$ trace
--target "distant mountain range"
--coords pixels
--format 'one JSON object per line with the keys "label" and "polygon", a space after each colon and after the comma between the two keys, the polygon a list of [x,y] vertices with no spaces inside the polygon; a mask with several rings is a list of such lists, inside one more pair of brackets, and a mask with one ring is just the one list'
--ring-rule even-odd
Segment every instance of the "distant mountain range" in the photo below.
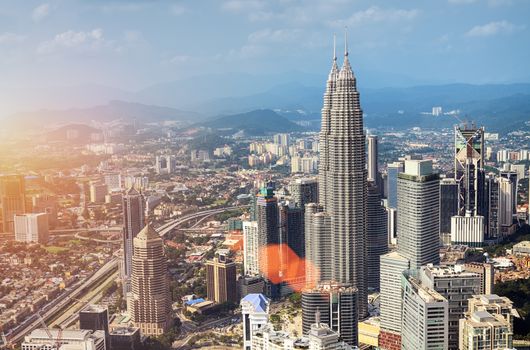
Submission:
{"label": "distant mountain range", "polygon": [[262,135],[277,132],[292,132],[303,131],[304,128],[290,121],[286,118],[271,110],[265,109],[261,109],[243,113],[223,116],[206,121],[199,125],[222,131],[228,131],[232,134],[241,131],[248,135]]}
{"label": "distant mountain range", "polygon": [[193,112],[188,112],[169,107],[165,107],[120,101],[111,101],[110,103],[93,107],[79,108],[75,108],[64,110],[42,110],[33,112],[17,113],[7,121],[22,127],[36,125],[42,121],[46,121],[46,127],[55,124],[73,123],[108,122],[118,120],[133,123],[133,122],[144,123],[158,122],[166,120],[170,120],[184,122],[195,122],[205,117]]}
{"label": "distant mountain range", "polygon": [[[219,86],[208,86],[207,80],[191,81],[181,86],[176,83],[160,84],[137,93],[120,96],[137,102],[114,101],[93,107],[75,108],[60,110],[43,110],[35,112],[19,113],[7,119],[19,125],[35,126],[45,121],[45,125],[65,123],[88,123],[92,121],[104,122],[119,119],[132,122],[147,123],[169,120],[182,122],[182,125],[199,124],[217,129],[245,129],[252,133],[265,132],[297,131],[303,129],[295,123],[303,122],[318,130],[324,89],[324,82],[318,87],[289,82],[261,90],[258,89],[268,85],[262,82],[253,87],[253,81],[238,77],[233,81],[227,81],[225,95],[234,92],[233,97],[211,97],[222,93],[213,93]],[[430,85],[410,87],[365,88],[360,84],[361,103],[365,116],[366,127],[393,127],[397,129],[413,127],[448,127],[462,120],[474,121],[493,132],[503,132],[526,127],[524,123],[530,119],[530,84],[498,84],[480,85],[462,84]],[[460,110],[448,115],[434,116],[427,114],[436,106],[441,106],[444,112]],[[247,88],[247,95],[238,95],[243,88]],[[316,77],[310,76],[305,82],[315,81]],[[201,88],[205,88],[204,94],[199,93]]]}

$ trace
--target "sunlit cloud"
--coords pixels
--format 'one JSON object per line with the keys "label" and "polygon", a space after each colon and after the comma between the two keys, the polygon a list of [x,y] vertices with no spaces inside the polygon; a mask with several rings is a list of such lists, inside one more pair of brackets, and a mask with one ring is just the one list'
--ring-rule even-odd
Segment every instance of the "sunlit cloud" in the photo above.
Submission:
{"label": "sunlit cloud", "polygon": [[48,3],[44,3],[34,8],[32,12],[32,19],[35,21],[39,21],[43,19],[49,15],[50,11],[50,6]]}
{"label": "sunlit cloud", "polygon": [[502,21],[491,22],[484,25],[479,25],[475,26],[469,30],[466,34],[466,36],[471,37],[488,37],[493,36],[499,34],[508,34],[524,29],[524,26],[516,25],[510,22],[504,20]]}
{"label": "sunlit cloud", "polygon": [[40,54],[49,54],[54,52],[59,49],[71,49],[75,48],[88,49],[97,49],[105,46],[109,46],[111,42],[105,41],[103,31],[101,28],[97,28],[90,31],[81,31],[77,32],[70,30],[56,35],[52,40],[44,41],[38,46],[37,51]]}
{"label": "sunlit cloud", "polygon": [[417,17],[420,11],[417,9],[385,9],[377,6],[373,6],[365,10],[355,12],[348,18],[332,22],[332,25],[342,27],[347,26],[351,27],[358,26],[365,24],[386,22],[386,23],[390,22],[407,21],[412,20]]}
{"label": "sunlit cloud", "polygon": [[250,11],[262,9],[265,5],[265,1],[253,0],[230,0],[226,1],[221,5],[223,10],[237,13]]}

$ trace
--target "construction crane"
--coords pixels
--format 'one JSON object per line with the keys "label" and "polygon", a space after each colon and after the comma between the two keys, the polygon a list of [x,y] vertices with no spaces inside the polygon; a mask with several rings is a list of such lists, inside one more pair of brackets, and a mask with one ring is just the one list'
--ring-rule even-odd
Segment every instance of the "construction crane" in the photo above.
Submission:
{"label": "construction crane", "polygon": [[54,339],[54,338],[48,327],[39,312],[37,312],[37,316],[42,326],[42,327],[51,341],[54,346],[58,349],[60,348],[62,337],[63,329],[61,326],[57,334],[57,338]]}

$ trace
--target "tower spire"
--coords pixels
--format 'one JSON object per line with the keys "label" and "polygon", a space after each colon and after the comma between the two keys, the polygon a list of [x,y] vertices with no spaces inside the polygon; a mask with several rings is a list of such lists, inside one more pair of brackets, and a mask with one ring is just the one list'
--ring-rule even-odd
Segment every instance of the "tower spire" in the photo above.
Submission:
{"label": "tower spire", "polygon": [[336,49],[336,34],[334,34],[333,37],[333,61],[336,61],[337,60]]}
{"label": "tower spire", "polygon": [[347,26],[345,26],[345,52],[344,54],[346,58],[348,55],[348,35]]}

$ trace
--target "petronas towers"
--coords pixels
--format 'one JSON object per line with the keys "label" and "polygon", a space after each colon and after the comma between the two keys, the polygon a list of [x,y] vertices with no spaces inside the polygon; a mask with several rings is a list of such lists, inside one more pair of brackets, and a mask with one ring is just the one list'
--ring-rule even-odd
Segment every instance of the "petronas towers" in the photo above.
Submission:
{"label": "petronas towers", "polygon": [[359,92],[356,87],[356,79],[349,63],[347,45],[346,47],[342,69],[338,69],[335,55],[327,83],[322,110],[322,122],[320,140],[319,197],[324,210],[331,217],[331,246],[329,259],[332,279],[336,282],[350,284],[358,289],[359,316],[364,317],[367,313],[366,233],[367,207],[367,179],[365,145],[365,136],[363,130],[363,114],[360,104]]}

